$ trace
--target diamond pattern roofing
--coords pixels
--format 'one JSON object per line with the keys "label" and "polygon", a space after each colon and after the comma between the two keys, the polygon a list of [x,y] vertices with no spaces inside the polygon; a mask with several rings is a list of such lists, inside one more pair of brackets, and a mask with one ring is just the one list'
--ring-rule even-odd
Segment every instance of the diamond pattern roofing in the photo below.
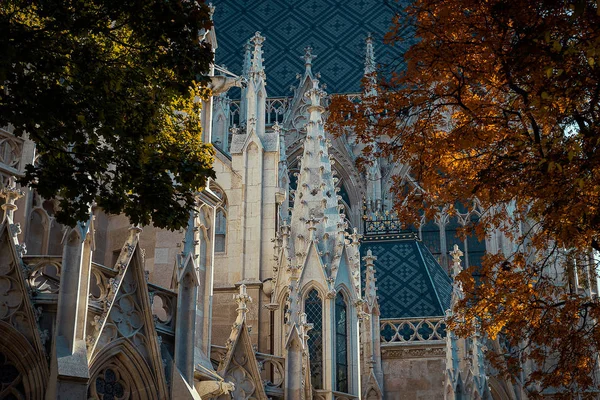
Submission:
{"label": "diamond pattern roofing", "polygon": [[304,71],[302,57],[304,47],[311,45],[317,57],[314,63],[314,71],[322,73],[321,82],[327,84],[327,93],[359,93],[364,64],[365,39],[370,32],[375,39],[377,62],[384,63],[392,59],[392,49],[382,44],[383,35],[388,31],[393,13],[385,0],[311,0],[307,1],[287,0],[216,0],[212,3],[216,6],[214,18],[218,44],[216,59],[217,64],[226,66],[233,73],[240,74],[242,70],[243,46],[257,30],[265,37],[264,52],[268,97],[291,96],[290,86],[296,84],[296,74]]}

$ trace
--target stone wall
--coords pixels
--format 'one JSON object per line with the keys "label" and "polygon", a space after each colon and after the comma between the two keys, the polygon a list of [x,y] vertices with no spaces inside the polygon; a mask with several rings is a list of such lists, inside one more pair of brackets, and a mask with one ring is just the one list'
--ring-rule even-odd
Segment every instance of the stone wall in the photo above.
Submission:
{"label": "stone wall", "polygon": [[443,385],[445,365],[445,346],[436,345],[435,347],[411,346],[396,346],[383,349],[382,367],[384,374],[384,387],[385,399],[390,400],[402,399],[409,400],[443,399]]}

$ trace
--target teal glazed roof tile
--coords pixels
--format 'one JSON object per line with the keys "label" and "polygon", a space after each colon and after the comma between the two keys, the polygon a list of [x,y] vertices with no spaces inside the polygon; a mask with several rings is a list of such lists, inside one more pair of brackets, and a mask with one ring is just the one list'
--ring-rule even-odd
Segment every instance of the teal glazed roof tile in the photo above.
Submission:
{"label": "teal glazed roof tile", "polygon": [[376,62],[384,64],[398,58],[399,50],[382,44],[384,35],[390,27],[393,12],[389,4],[397,4],[388,0],[214,0],[215,9],[214,20],[218,46],[216,53],[216,63],[226,67],[235,74],[242,74],[243,46],[258,30],[266,39],[264,45],[264,55],[267,80],[267,93],[269,97],[291,96],[290,85],[297,85],[296,74],[304,71],[302,56],[304,47],[311,45],[317,57],[313,64],[313,71],[321,73],[321,82],[327,85],[327,93],[355,93],[360,91],[360,82],[363,75],[365,52],[365,39],[370,32],[374,38]]}
{"label": "teal glazed roof tile", "polygon": [[377,257],[375,264],[379,303],[381,318],[398,318],[444,316],[446,311],[450,306],[452,283],[451,279],[423,244],[415,238],[394,238],[386,240],[374,240],[366,235],[361,245],[361,255],[364,256],[368,250],[372,250],[373,255]]}

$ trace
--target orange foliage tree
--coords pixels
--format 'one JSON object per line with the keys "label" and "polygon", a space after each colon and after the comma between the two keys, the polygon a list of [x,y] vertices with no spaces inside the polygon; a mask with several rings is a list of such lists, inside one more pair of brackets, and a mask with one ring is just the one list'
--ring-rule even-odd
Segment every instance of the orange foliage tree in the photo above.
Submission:
{"label": "orange foliage tree", "polygon": [[481,237],[496,228],[513,244],[510,253],[486,254],[481,264],[459,274],[466,295],[455,310],[454,329],[465,336],[476,327],[492,339],[502,338],[502,352],[490,355],[492,363],[500,372],[518,381],[525,364],[523,385],[531,397],[553,388],[566,395],[599,387],[596,381],[600,348],[600,304],[592,249],[600,250],[600,13],[596,0],[417,0],[395,18],[387,39],[393,45],[406,39],[406,32],[415,33],[414,43],[403,56],[404,66],[383,79],[364,79],[365,92],[359,105],[340,95],[332,99],[328,127],[338,135],[352,130],[365,145],[365,161],[376,148],[378,155],[410,166],[410,176],[416,185],[408,186],[398,178],[395,191],[397,211],[405,224],[418,223],[422,211],[430,218],[445,207],[451,214],[457,201],[469,205],[475,198],[486,212],[472,229]]}

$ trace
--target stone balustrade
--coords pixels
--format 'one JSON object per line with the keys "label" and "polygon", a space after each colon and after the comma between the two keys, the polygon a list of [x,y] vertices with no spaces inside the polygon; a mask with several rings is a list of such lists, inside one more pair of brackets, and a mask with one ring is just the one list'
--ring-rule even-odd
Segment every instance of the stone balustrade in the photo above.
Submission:
{"label": "stone balustrade", "polygon": [[[23,256],[25,270],[35,301],[56,302],[60,286],[60,279],[62,267],[62,256]],[[174,337],[175,323],[175,316],[177,304],[177,292],[152,284],[148,282],[148,292],[157,331]],[[93,262],[90,274],[89,300],[88,307],[92,313],[99,315],[105,310],[111,285],[119,271]]]}
{"label": "stone balustrade", "polygon": [[[278,98],[267,98],[265,106],[265,125],[272,125],[276,122],[281,123],[283,122],[283,118],[289,107],[292,98],[284,97],[280,97]],[[239,125],[240,109],[240,103],[238,99],[237,101],[231,101],[230,106],[230,125]]]}
{"label": "stone balustrade", "polygon": [[265,389],[267,395],[276,398],[283,398],[283,387],[285,376],[285,359],[282,357],[257,352],[256,356]]}
{"label": "stone balustrade", "polygon": [[0,168],[3,172],[17,176],[21,176],[24,166],[22,156],[24,144],[24,140],[11,134],[9,131],[0,128]]}
{"label": "stone balustrade", "polygon": [[28,281],[33,293],[35,296],[46,295],[56,295],[59,289],[60,277],[62,265],[61,264],[61,256],[24,256],[23,260],[28,277]]}
{"label": "stone balustrade", "polygon": [[390,319],[381,319],[380,323],[381,341],[383,345],[400,344],[412,344],[438,342],[444,341],[446,336],[446,326],[444,317],[431,317],[427,318],[412,318]]}
{"label": "stone balustrade", "polygon": [[157,331],[160,332],[174,335],[175,331],[175,317],[177,306],[177,293],[168,289],[149,283],[148,285],[148,289],[152,306],[152,312],[155,319]]}
{"label": "stone balustrade", "polygon": [[333,400],[357,400],[360,398],[357,396],[349,394],[334,391],[332,392],[333,396]]}
{"label": "stone balustrade", "polygon": [[313,399],[318,400],[359,400],[359,397],[351,394],[334,391],[330,391],[321,389],[316,389],[318,390],[313,390]]}

